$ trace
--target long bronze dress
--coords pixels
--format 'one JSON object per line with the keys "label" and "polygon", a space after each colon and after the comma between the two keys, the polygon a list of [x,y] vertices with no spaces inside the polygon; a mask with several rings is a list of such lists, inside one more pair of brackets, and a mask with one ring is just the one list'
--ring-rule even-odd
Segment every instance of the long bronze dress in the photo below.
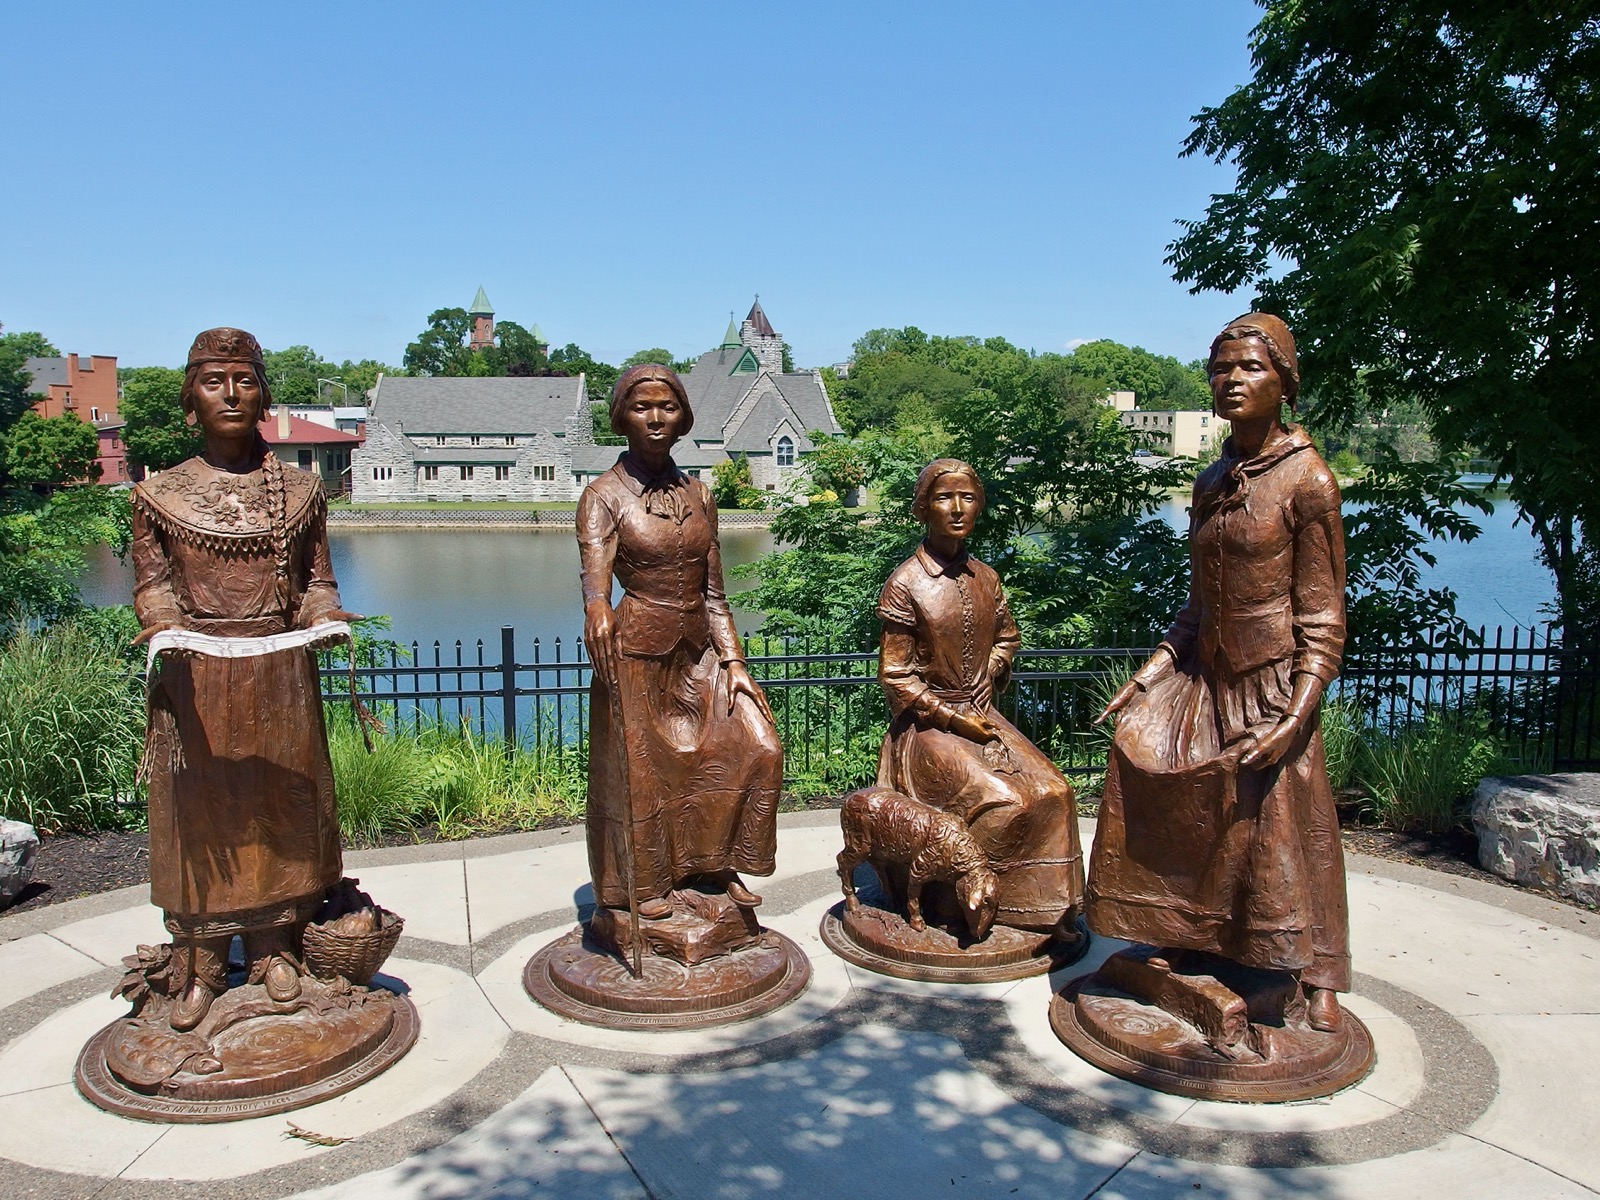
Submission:
{"label": "long bronze dress", "polygon": [[[879,671],[892,719],[880,751],[877,783],[961,817],[985,852],[999,879],[998,922],[1017,928],[1048,931],[1083,900],[1083,863],[1071,787],[1052,762],[994,708],[994,680],[1005,678],[1020,640],[994,569],[965,554],[944,563],[924,544],[891,574],[880,595],[878,612],[883,624]],[[947,728],[956,711],[982,715],[1000,729],[999,741],[981,745]]]}
{"label": "long bronze dress", "polygon": [[[623,729],[614,726],[610,691],[597,672],[591,687],[587,822],[591,875],[598,903],[615,909],[628,907],[624,830],[632,824],[635,896],[642,901],[660,897],[692,875],[730,870],[768,876],[775,869],[776,815],[782,779],[782,752],[773,726],[748,696],[739,695],[730,714],[719,664],[744,658],[724,590],[715,507],[708,488],[672,465],[653,478],[627,453],[585,488],[576,513],[584,600],[609,599],[614,575],[624,591],[616,616]],[[624,788],[620,761],[626,754],[628,788]]]}
{"label": "long bronze dress", "polygon": [[1351,984],[1343,855],[1318,721],[1312,720],[1278,763],[1264,770],[1236,770],[1231,750],[1245,737],[1270,732],[1288,709],[1295,674],[1309,673],[1328,683],[1338,672],[1345,633],[1343,536],[1337,483],[1303,431],[1296,429],[1251,460],[1236,458],[1230,439],[1221,458],[1196,479],[1190,518],[1191,596],[1167,636],[1177,667],[1131,701],[1119,720],[1109,766],[1088,890],[1088,918],[1093,931],[1158,946],[1212,951],[1249,966],[1300,971],[1302,983],[1346,992]]}
{"label": "long bronze dress", "polygon": [[[151,698],[148,807],[153,902],[166,910],[171,931],[206,938],[306,920],[342,871],[334,793],[315,658],[312,650],[299,647],[256,657],[166,656],[160,660]],[[216,636],[259,637],[311,626],[342,609],[329,559],[322,486],[313,475],[279,464],[242,474],[218,470],[198,456],[137,486],[132,493],[133,558],[136,575],[134,607],[143,626],[170,624]]]}

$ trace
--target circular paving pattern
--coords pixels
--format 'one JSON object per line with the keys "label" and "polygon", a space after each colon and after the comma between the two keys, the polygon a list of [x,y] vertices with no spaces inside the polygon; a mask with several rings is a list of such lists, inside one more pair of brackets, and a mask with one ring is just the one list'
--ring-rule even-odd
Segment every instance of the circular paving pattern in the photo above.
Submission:
{"label": "circular paving pattern", "polygon": [[821,1197],[839,1193],[825,1181],[888,1173],[899,1189],[1058,1199],[1103,1195],[1255,1194],[1450,1194],[1454,1200],[1505,1195],[1600,1196],[1600,1171],[1584,1150],[1600,1132],[1600,1087],[1568,1067],[1600,1050],[1600,956],[1585,917],[1519,895],[1352,857],[1350,911],[1359,972],[1345,1008],[1370,1033],[1377,1061],[1370,1075],[1324,1099],[1282,1104],[1233,1104],[1168,1096],[1099,1070],[1063,1045],[1051,1026],[1051,998],[1122,945],[1098,938],[1080,963],[1019,980],[959,985],[888,977],[837,957],[823,941],[824,918],[837,899],[830,814],[785,819],[778,860],[788,871],[765,884],[765,916],[813,984],[776,1012],[714,1029],[616,1032],[570,1023],[534,1004],[523,987],[529,956],[561,940],[575,913],[561,899],[581,893],[582,845],[553,835],[440,852],[389,852],[358,864],[365,884],[411,919],[391,970],[407,987],[417,1047],[377,1079],[293,1114],[295,1124],[340,1146],[286,1139],[283,1115],[235,1120],[222,1142],[199,1127],[134,1122],[86,1104],[71,1082],[78,1051],[124,1008],[105,999],[128,945],[159,933],[159,916],[132,897],[97,909],[63,905],[55,924],[1,916],[0,1017],[0,1171],[17,1192],[52,1200],[83,1194],[85,1177],[114,1178],[125,1200],[202,1200],[224,1179],[253,1198],[379,1194],[399,1200],[606,1187],[620,1195],[749,1190],[774,1177]]}

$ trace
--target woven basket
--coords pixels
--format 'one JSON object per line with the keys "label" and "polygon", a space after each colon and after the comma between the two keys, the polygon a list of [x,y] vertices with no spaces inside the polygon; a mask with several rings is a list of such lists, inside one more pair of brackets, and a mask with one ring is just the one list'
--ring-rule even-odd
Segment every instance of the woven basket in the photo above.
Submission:
{"label": "woven basket", "polygon": [[325,925],[313,923],[305,927],[303,944],[307,968],[315,978],[327,980],[342,976],[355,986],[367,986],[393,950],[403,930],[404,920],[387,910],[381,910],[383,922],[381,928],[368,934],[342,935],[332,931]]}

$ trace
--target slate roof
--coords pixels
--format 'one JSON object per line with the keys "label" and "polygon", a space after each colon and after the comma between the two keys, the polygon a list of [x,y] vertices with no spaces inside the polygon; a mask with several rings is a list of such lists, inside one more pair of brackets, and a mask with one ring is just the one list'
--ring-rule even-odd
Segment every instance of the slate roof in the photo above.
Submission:
{"label": "slate roof", "polygon": [[772,451],[771,439],[776,430],[785,423],[794,431],[797,450],[815,449],[806,435],[806,427],[791,416],[786,405],[769,393],[758,400],[754,408],[729,435],[724,448],[730,454],[741,451],[763,453]]}
{"label": "slate roof", "polygon": [[[572,459],[572,469],[575,473],[592,474],[602,473],[613,465],[626,447],[615,446],[575,445],[571,447]],[[680,441],[673,449],[672,457],[679,467],[686,470],[708,469],[726,457],[719,451],[701,450],[689,442]]]}
{"label": "slate roof", "polygon": [[48,387],[52,385],[65,385],[69,383],[67,358],[63,357],[27,357],[24,363],[24,368],[32,377],[31,391],[46,395]]}
{"label": "slate roof", "polygon": [[435,434],[531,435],[543,431],[564,433],[577,413],[585,423],[590,419],[587,402],[581,404],[583,377],[384,377],[374,391],[368,419],[413,437]]}
{"label": "slate roof", "polygon": [[[744,347],[720,347],[702,355],[688,374],[682,376],[695,416],[695,428],[691,437],[699,441],[717,441],[726,436],[726,425],[740,403],[763,378],[772,381],[795,416],[789,422],[798,425],[797,451],[809,451],[815,447],[806,434],[815,428],[834,434],[842,432],[829,408],[819,375],[810,372],[779,375],[747,374],[735,376],[728,374],[744,354]],[[727,444],[728,451],[769,451],[769,439],[781,420],[788,417],[781,405],[765,398],[758,402],[756,410],[744,419]]]}
{"label": "slate roof", "polygon": [[759,303],[759,297],[757,297],[746,319],[752,323],[754,333],[762,337],[773,338],[778,336]]}

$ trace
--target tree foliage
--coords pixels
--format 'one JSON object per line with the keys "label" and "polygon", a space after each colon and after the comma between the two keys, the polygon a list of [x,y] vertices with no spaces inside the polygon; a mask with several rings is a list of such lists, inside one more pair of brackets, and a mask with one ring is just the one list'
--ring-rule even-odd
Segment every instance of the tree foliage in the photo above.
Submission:
{"label": "tree foliage", "polygon": [[3,435],[4,477],[12,486],[44,489],[75,481],[97,481],[101,473],[96,461],[98,454],[98,437],[94,427],[73,414],[48,419],[29,409]]}
{"label": "tree foliage", "polygon": [[1600,10],[1592,0],[1261,0],[1266,11],[1253,36],[1253,80],[1199,115],[1184,149],[1237,165],[1235,190],[1217,196],[1169,249],[1175,275],[1198,289],[1256,290],[1257,306],[1281,313],[1298,332],[1306,389],[1324,426],[1358,421],[1371,410],[1420,401],[1445,452],[1475,450],[1493,460],[1554,573],[1568,633],[1600,631],[1600,425],[1592,419],[1600,356],[1600,98]]}
{"label": "tree foliage", "polygon": [[752,473],[747,456],[741,453],[716,463],[713,468],[712,495],[718,508],[759,510],[765,506],[765,494],[754,486]]}
{"label": "tree foliage", "polygon": [[62,356],[60,350],[41,333],[34,331],[20,331],[12,334],[0,334],[0,345],[5,353],[20,360],[30,357],[50,358]]}
{"label": "tree foliage", "polygon": [[85,547],[104,541],[120,551],[128,543],[128,508],[125,494],[90,483],[72,484],[87,475],[95,457],[96,437],[93,428],[73,417],[44,419],[32,411],[31,381],[22,364],[25,358],[55,349],[38,334],[0,335],[0,632],[8,631],[20,616],[52,622],[81,608],[76,585],[85,565]]}
{"label": "tree foliage", "polygon": [[406,348],[403,358],[404,367],[411,373],[427,376],[465,376],[488,374],[483,369],[473,369],[479,358],[467,345],[473,322],[467,311],[459,306],[437,309],[429,315],[427,328]]}
{"label": "tree foliage", "polygon": [[786,510],[772,528],[784,548],[753,566],[760,583],[740,601],[766,612],[772,633],[840,633],[865,644],[876,634],[875,598],[889,572],[914,548],[921,531],[909,513],[915,478],[930,459],[951,453],[972,463],[986,486],[987,503],[970,548],[1000,572],[1025,635],[1033,640],[1107,638],[1164,624],[1181,604],[1188,583],[1182,540],[1158,515],[1170,489],[1189,477],[1183,465],[1148,470],[1133,458],[1131,435],[1102,404],[1103,380],[1083,374],[1066,355],[1032,355],[1001,339],[935,337],[912,328],[871,331],[858,342],[850,380],[858,415],[873,406],[891,419],[865,428],[853,443],[880,506],[871,519],[823,498]]}
{"label": "tree foliage", "polygon": [[1185,364],[1171,356],[1158,355],[1139,347],[1129,347],[1107,338],[1080,344],[1072,353],[1073,363],[1083,374],[1103,380],[1107,390],[1123,390],[1135,392],[1137,407],[1155,411],[1179,410],[1209,411],[1212,404],[1203,361]]}
{"label": "tree foliage", "polygon": [[185,373],[171,367],[137,367],[122,372],[122,397],[119,411],[124,422],[123,439],[132,462],[151,470],[165,470],[199,453],[203,446],[203,436],[198,427],[187,424],[179,402]]}

